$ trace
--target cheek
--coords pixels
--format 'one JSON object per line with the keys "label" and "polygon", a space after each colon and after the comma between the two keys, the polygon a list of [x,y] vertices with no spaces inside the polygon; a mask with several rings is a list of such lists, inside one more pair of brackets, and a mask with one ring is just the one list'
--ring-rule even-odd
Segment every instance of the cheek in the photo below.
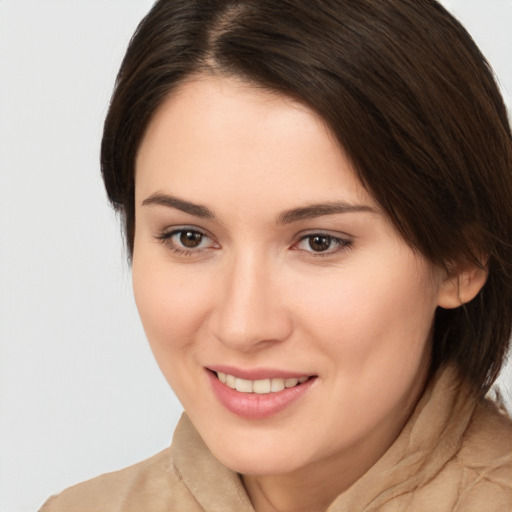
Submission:
{"label": "cheek", "polygon": [[[402,258],[394,254],[385,260],[388,264],[369,264],[343,270],[338,278],[334,279],[327,276],[315,286],[316,294],[306,293],[307,283],[303,283],[301,296],[305,298],[301,311],[309,332],[330,353],[336,355],[336,359],[347,362],[350,368],[359,368],[373,361],[377,364],[400,355],[401,359],[409,353],[411,357],[420,357],[428,339],[436,307],[435,294],[430,278],[430,271],[428,267],[412,258]],[[394,261],[401,262],[397,266]]]}
{"label": "cheek", "polygon": [[144,258],[144,255],[135,253],[132,268],[134,295],[137,306],[148,340],[159,363],[164,355],[186,349],[187,345],[191,343],[195,331],[201,326],[203,317],[206,313],[208,293],[208,282],[195,273],[175,269],[169,265]]}

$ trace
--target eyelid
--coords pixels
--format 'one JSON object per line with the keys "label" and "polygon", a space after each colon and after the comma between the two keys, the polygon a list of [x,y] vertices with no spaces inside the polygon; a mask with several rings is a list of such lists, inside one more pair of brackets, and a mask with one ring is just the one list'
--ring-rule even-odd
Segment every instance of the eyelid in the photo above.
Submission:
{"label": "eyelid", "polygon": [[[355,237],[345,233],[335,232],[328,230],[311,230],[307,232],[303,232],[298,235],[296,240],[292,245],[291,249],[294,250],[300,251],[308,256],[312,258],[333,256],[339,253],[352,248]],[[298,245],[306,240],[316,236],[322,236],[327,237],[332,241],[336,243],[336,247],[334,249],[330,249],[323,251],[317,251],[298,248]]]}
{"label": "eyelid", "polygon": [[[191,225],[179,225],[175,226],[169,226],[154,235],[155,239],[164,245],[170,250],[175,253],[182,256],[198,256],[214,249],[219,249],[220,245],[210,233],[206,230],[197,226]],[[333,256],[351,248],[355,237],[346,233],[334,232],[329,230],[313,229],[306,232],[302,232],[296,235],[295,240],[289,249],[299,251],[308,257],[315,258]],[[194,247],[188,248],[172,241],[173,237],[186,231],[190,231],[198,233],[211,242],[205,247]],[[327,237],[334,243],[334,248],[323,251],[316,251],[313,249],[300,248],[299,246],[303,241],[316,236],[322,236]]]}
{"label": "eyelid", "polygon": [[[192,225],[179,225],[177,226],[171,226],[164,229],[154,235],[154,238],[178,255],[189,256],[200,255],[209,250],[218,248],[219,244],[215,240],[213,236],[206,230]],[[201,234],[204,238],[208,239],[212,242],[209,246],[205,247],[189,248],[175,244],[171,239],[177,234],[189,231]]]}

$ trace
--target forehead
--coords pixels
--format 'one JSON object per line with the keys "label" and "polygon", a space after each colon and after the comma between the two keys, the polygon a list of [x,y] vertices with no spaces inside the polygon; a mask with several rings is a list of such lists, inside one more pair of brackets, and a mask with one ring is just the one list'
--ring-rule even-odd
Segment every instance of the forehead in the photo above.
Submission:
{"label": "forehead", "polygon": [[241,199],[249,194],[262,196],[281,193],[282,202],[295,202],[303,200],[304,194],[311,195],[310,200],[371,200],[354,173],[352,166],[343,149],[318,115],[305,106],[285,96],[258,88],[234,78],[218,77],[202,77],[183,84],[167,98],[158,110],[149,125],[137,156],[136,165],[136,193],[138,197],[160,191],[197,195],[202,201],[214,199],[213,192],[221,190]]}

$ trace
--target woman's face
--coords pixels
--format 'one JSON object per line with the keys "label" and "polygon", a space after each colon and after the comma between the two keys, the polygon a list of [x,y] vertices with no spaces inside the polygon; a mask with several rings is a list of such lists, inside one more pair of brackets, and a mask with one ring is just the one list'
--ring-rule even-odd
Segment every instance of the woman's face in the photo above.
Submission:
{"label": "woman's face", "polygon": [[227,466],[246,475],[286,473],[335,460],[359,461],[380,456],[400,431],[424,386],[429,363],[431,325],[443,284],[443,276],[405,244],[356,177],[347,158],[318,116],[293,100],[258,89],[231,78],[203,78],[183,84],[158,110],[143,140],[136,163],[136,225],[133,264],[135,298],[149,342],[163,372],[199,432],[216,457]]}

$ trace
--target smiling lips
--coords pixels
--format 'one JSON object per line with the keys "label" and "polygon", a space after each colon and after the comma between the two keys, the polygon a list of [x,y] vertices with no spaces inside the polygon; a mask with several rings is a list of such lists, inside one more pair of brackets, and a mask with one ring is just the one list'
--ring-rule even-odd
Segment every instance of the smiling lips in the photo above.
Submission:
{"label": "smiling lips", "polygon": [[221,404],[229,411],[238,416],[249,419],[265,419],[282,411],[306,394],[316,380],[316,376],[290,376],[262,378],[263,374],[254,380],[235,376],[230,373],[211,370],[207,372],[213,392]]}
{"label": "smiling lips", "polygon": [[248,393],[265,394],[279,392],[287,388],[291,388],[303,383],[308,380],[308,377],[292,378],[278,378],[255,380],[244,379],[220,372],[217,372],[218,379],[229,387],[243,393]]}

